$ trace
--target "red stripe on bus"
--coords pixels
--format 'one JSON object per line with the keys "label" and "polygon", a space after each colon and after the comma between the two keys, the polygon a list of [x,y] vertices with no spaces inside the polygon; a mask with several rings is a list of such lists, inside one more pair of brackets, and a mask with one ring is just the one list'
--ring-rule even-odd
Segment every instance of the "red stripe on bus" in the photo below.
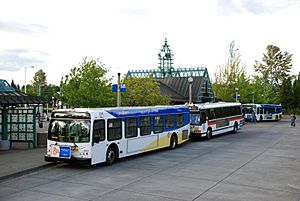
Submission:
{"label": "red stripe on bus", "polygon": [[208,122],[209,127],[210,126],[216,124],[217,124],[218,121],[221,121],[227,119],[230,121],[242,120],[243,119],[242,115],[240,116],[230,118],[226,118],[221,120],[213,120]]}

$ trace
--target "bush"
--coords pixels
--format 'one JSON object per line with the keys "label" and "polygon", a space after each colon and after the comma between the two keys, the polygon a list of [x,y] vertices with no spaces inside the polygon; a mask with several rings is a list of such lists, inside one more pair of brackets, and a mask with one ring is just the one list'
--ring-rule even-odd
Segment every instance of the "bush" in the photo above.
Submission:
{"label": "bush", "polygon": [[287,109],[283,109],[283,114],[285,115],[289,115],[293,113],[297,115],[300,115],[300,108],[289,108]]}

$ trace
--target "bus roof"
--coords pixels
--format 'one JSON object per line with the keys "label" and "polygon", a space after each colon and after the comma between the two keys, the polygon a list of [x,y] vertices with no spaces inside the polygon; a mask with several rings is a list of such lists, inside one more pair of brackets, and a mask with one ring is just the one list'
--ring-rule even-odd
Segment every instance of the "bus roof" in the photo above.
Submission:
{"label": "bus roof", "polygon": [[203,109],[218,108],[223,107],[240,106],[241,106],[241,103],[239,102],[216,102],[214,103],[203,103],[190,105],[190,109],[193,110],[194,108]]}
{"label": "bus roof", "polygon": [[148,106],[128,107],[121,107],[101,108],[81,108],[63,109],[59,109],[54,112],[55,113],[84,113],[95,114],[101,112],[107,112],[111,114],[116,117],[122,117],[138,115],[160,114],[177,113],[188,113],[189,111],[188,106],[186,105],[176,105],[172,106]]}
{"label": "bus roof", "polygon": [[272,108],[275,107],[282,107],[282,105],[281,104],[277,105],[279,104],[257,104],[250,103],[246,104],[242,104],[242,106],[251,107],[255,106],[258,107]]}

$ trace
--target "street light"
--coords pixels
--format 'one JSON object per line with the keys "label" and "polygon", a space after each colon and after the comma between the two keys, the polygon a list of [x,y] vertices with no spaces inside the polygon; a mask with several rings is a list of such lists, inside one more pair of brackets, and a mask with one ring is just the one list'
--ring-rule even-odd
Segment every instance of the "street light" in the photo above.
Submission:
{"label": "street light", "polygon": [[26,84],[27,86],[26,77],[26,72],[27,68],[34,68],[34,66],[27,66],[29,67],[24,67],[25,69],[25,95],[27,91],[26,90]]}
{"label": "street light", "polygon": [[189,86],[189,104],[192,104],[192,86],[193,78],[191,77],[188,78]]}
{"label": "street light", "polygon": [[254,94],[256,93],[252,92],[252,102],[254,105]]}

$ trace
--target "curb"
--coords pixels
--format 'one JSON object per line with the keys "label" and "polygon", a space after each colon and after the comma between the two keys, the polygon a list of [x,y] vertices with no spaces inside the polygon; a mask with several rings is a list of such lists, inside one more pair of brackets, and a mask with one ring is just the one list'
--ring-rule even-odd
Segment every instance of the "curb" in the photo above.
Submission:
{"label": "curb", "polygon": [[1,176],[0,179],[0,183],[8,179],[12,178],[16,178],[24,175],[29,174],[35,171],[39,171],[40,170],[45,169],[52,166],[56,165],[58,164],[50,163],[49,164],[45,164],[37,167],[31,168],[15,173],[10,174],[5,176]]}

